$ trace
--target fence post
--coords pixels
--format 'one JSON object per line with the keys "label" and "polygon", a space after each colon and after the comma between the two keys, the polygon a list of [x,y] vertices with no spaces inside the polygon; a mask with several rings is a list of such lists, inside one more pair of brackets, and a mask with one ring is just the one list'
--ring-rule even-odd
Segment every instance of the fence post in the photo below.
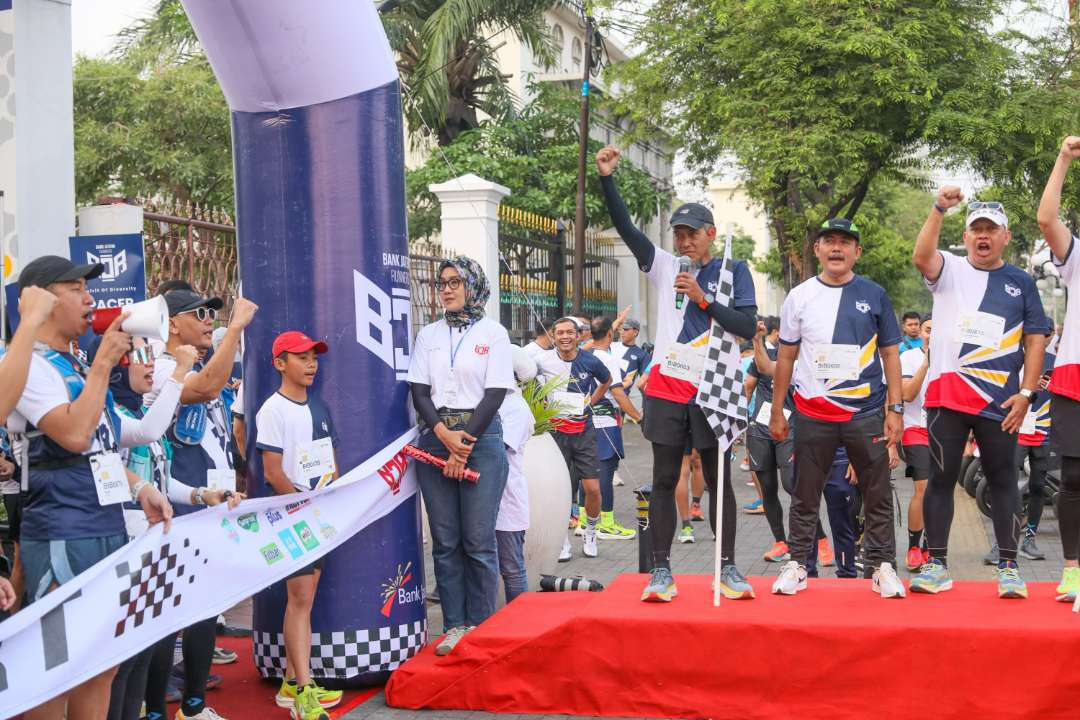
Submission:
{"label": "fence post", "polygon": [[562,317],[566,312],[566,225],[560,219],[557,224],[557,230],[554,241],[556,246],[554,254],[555,258],[554,263],[556,269],[555,276],[557,309],[555,313],[556,318]]}
{"label": "fence post", "polygon": [[499,232],[498,208],[503,198],[511,193],[508,188],[470,173],[443,183],[429,185],[429,190],[436,195],[441,204],[442,244],[445,249],[457,254],[465,255],[480,263],[491,285],[491,294],[486,307],[487,316],[498,321],[500,317],[500,263],[498,242]]}

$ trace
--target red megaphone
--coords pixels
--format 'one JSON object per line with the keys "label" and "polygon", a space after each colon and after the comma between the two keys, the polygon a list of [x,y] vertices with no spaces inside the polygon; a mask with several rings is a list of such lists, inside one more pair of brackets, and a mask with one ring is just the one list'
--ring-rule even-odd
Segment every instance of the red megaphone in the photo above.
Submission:
{"label": "red megaphone", "polygon": [[123,308],[119,307],[106,307],[93,310],[91,326],[93,332],[97,335],[102,335],[107,331],[110,326],[121,313]]}

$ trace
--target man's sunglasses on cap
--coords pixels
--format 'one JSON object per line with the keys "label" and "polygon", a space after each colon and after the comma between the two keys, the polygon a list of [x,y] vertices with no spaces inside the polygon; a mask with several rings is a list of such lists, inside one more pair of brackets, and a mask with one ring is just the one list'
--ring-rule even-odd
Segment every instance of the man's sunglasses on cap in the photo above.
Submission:
{"label": "man's sunglasses on cap", "polygon": [[187,314],[194,314],[197,320],[204,323],[208,318],[212,321],[216,320],[218,316],[218,310],[210,307],[202,306],[191,310],[180,313],[180,315]]}
{"label": "man's sunglasses on cap", "polygon": [[1004,211],[1004,207],[1001,202],[993,201],[974,201],[968,204],[968,211],[987,210]]}

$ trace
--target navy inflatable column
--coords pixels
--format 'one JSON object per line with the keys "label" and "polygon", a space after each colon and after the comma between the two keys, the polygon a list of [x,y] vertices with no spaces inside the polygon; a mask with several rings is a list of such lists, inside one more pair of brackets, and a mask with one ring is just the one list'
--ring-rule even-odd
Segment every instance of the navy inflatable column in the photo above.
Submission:
{"label": "navy inflatable column", "polygon": [[[328,405],[339,436],[338,458],[342,473],[354,468],[409,428],[405,379],[409,358],[409,290],[400,91],[394,62],[373,3],[344,0],[299,3],[292,0],[183,0],[232,111],[241,292],[261,307],[245,338],[243,387],[255,494],[265,494],[255,447],[255,410],[278,386],[270,351],[273,338],[284,329],[299,329],[329,342],[330,350],[321,363],[318,390]],[[427,634],[417,498],[412,498],[328,556],[313,612],[313,676],[351,684],[377,683],[418,649]],[[255,661],[264,676],[279,676],[284,668],[283,636],[284,583],[259,594],[255,603]]]}

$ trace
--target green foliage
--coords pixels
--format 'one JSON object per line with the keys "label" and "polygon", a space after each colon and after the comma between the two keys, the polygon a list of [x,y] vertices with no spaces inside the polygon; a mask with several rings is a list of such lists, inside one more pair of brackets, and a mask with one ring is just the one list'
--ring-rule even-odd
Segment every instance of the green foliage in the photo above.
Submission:
{"label": "green foliage", "polygon": [[[926,167],[928,146],[940,156],[959,156],[955,127],[995,99],[995,82],[1022,60],[1014,46],[992,28],[1003,0],[709,0],[657,0],[636,38],[643,52],[611,72],[627,86],[621,108],[637,121],[666,120],[667,129],[685,150],[691,166],[706,175],[723,158],[735,159],[750,197],[764,205],[780,249],[763,263],[789,287],[816,272],[812,246],[815,229],[829,216],[850,216],[869,228],[878,223],[858,216],[875,182],[885,179],[928,190],[920,171]],[[989,149],[998,139],[986,132],[982,139]],[[888,260],[899,262],[901,255],[890,248]],[[881,235],[881,253],[890,242]]]}
{"label": "green foliage", "polygon": [[535,421],[534,431],[533,435],[541,435],[553,430],[551,422],[558,414],[558,410],[551,401],[551,395],[569,383],[566,379],[554,377],[542,383],[537,378],[520,385],[522,396],[532,413]]}
{"label": "green foliage", "polygon": [[[574,218],[576,205],[578,146],[578,101],[570,89],[543,82],[532,87],[536,95],[515,117],[499,122],[486,122],[476,129],[464,132],[446,148],[436,149],[423,166],[407,172],[406,181],[410,240],[427,237],[440,228],[440,211],[437,199],[428,190],[429,184],[440,183],[468,172],[508,187],[512,193],[503,202],[508,206],[555,218]],[[626,163],[619,170],[619,189],[630,211],[642,224],[656,215],[657,205],[669,203],[669,196],[656,188],[647,173]],[[590,172],[586,188],[586,214],[592,226],[609,226],[611,222],[606,209],[598,176]],[[599,142],[589,140],[590,158],[602,147]],[[598,114],[604,112],[603,99],[596,101]]]}

